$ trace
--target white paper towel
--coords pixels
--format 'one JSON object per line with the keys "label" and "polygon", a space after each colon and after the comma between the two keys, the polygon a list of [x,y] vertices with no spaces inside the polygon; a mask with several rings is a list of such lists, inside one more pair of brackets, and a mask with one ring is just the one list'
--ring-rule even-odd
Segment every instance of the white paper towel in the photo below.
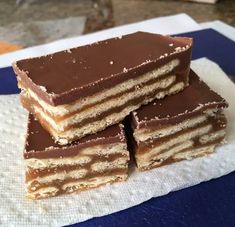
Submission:
{"label": "white paper towel", "polygon": [[200,158],[189,161],[185,161],[156,169],[146,172],[138,172],[133,169],[130,172],[130,177],[126,182],[109,185],[96,189],[80,193],[57,197],[45,200],[36,201],[32,201],[25,198],[24,171],[22,155],[27,114],[20,105],[18,95],[0,96],[0,193],[0,226],[60,226],[80,222],[95,217],[105,215],[128,208],[141,203],[153,197],[161,196],[170,192],[191,186],[229,173],[235,170],[235,123],[234,119],[235,107],[235,86],[216,64],[206,59],[203,59],[192,62],[192,67],[211,87],[222,95],[228,101],[230,105],[227,111],[228,121],[228,143],[218,148],[215,153],[207,157]]}

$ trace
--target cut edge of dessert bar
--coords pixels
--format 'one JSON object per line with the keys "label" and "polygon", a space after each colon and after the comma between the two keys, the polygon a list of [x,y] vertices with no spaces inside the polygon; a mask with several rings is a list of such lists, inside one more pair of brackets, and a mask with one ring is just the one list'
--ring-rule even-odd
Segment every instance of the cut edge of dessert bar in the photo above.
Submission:
{"label": "cut edge of dessert bar", "polygon": [[[54,138],[59,144],[67,144],[86,135],[95,133],[104,129],[110,125],[117,123],[124,119],[131,111],[138,109],[141,105],[146,104],[157,98],[163,98],[164,96],[174,94],[184,89],[188,84],[188,75],[190,68],[192,42],[192,38],[172,37],[142,32],[139,32],[118,38],[108,40],[58,53],[37,58],[22,60],[15,63],[13,67],[17,75],[18,83],[22,90],[21,95],[23,106],[36,116],[44,127]],[[52,99],[47,97],[49,95],[56,97],[52,104]],[[103,53],[100,60],[99,53]],[[68,94],[69,91],[73,92]]]}
{"label": "cut edge of dessert bar", "polygon": [[228,107],[228,103],[222,97],[212,90],[191,70],[189,77],[189,86],[181,92],[173,96],[169,96],[162,100],[157,100],[147,105],[132,113],[131,118],[131,126],[133,131],[133,135],[132,139],[137,166],[139,170],[146,170],[182,160],[188,160],[214,152],[215,147],[225,141],[227,120],[222,110]]}
{"label": "cut edge of dessert bar", "polygon": [[41,199],[74,192],[78,192],[110,183],[127,180],[128,175],[129,153],[127,149],[125,134],[121,124],[112,126],[101,132],[100,133],[88,136],[67,146],[62,146],[55,143],[49,134],[45,131],[37,120],[30,113],[28,123],[28,128],[25,146],[24,155],[26,170],[26,183],[27,197],[34,199]]}
{"label": "cut edge of dessert bar", "polygon": [[[174,59],[177,55],[181,58],[182,53],[189,52],[189,55],[184,59],[187,63],[190,62],[192,43],[192,38],[188,37],[174,37],[144,32],[137,32],[131,34],[109,39],[78,47],[38,57],[20,60],[13,63],[13,68],[16,74],[19,85],[24,89],[29,88],[37,96],[53,107],[54,106],[71,103],[82,97],[89,96],[100,91],[100,85],[105,89],[109,88],[112,83],[117,84],[127,79],[136,78],[138,73],[136,72],[140,67],[142,72],[147,72],[156,68],[156,62],[159,61],[160,65],[164,65],[165,59]],[[126,56],[129,62],[122,61]],[[60,78],[63,83],[58,84]],[[99,60],[100,54],[104,54]],[[134,53],[127,53],[132,50]],[[128,59],[130,56],[134,59]],[[111,83],[107,80],[112,80]]]}

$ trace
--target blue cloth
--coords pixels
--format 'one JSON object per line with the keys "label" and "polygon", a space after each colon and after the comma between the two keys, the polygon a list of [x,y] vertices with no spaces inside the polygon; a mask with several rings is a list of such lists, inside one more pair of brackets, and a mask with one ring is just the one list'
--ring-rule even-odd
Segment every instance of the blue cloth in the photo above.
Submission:
{"label": "blue cloth", "polygon": [[216,31],[212,29],[206,29],[206,30],[191,32],[178,35],[179,36],[188,36],[193,38],[193,51],[192,58],[195,59],[206,57],[211,60],[217,63],[228,75],[233,77],[234,80],[235,78],[235,42],[229,39]]}
{"label": "blue cloth", "polygon": [[[94,218],[83,223],[72,225],[73,226],[85,227],[100,226],[106,227],[126,226],[130,227],[133,226],[137,227],[154,226],[180,227],[185,226],[205,227],[212,226],[224,227],[235,226],[235,172],[226,176],[182,190],[160,197],[152,199],[140,205],[113,214],[98,218]],[[208,58],[220,65],[227,74],[233,79],[235,79],[235,43],[212,29],[208,29],[199,31],[181,34],[185,36],[189,36],[194,38],[193,59],[204,57]],[[11,67],[0,69],[0,94],[14,94],[19,92],[14,74]]]}
{"label": "blue cloth", "polygon": [[8,67],[0,69],[0,94],[16,94],[21,92],[17,86],[17,82],[16,77],[12,68],[13,67]]}
{"label": "blue cloth", "polygon": [[215,180],[213,180],[185,189],[176,192],[172,192],[164,196],[152,199],[140,205],[113,214],[98,218],[95,218],[79,224],[72,225],[72,227],[92,227],[94,226],[111,227],[170,227],[230,227],[235,226],[235,172]]}

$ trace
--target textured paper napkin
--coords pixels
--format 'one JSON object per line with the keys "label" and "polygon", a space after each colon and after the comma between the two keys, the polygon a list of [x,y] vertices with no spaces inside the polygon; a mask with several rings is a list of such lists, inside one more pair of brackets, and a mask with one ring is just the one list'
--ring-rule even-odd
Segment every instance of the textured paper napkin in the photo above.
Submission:
{"label": "textured paper napkin", "polygon": [[222,95],[229,102],[230,106],[226,112],[228,117],[228,133],[227,137],[228,143],[218,148],[215,153],[207,157],[200,158],[189,161],[185,161],[156,169],[146,172],[139,173],[132,168],[130,172],[130,177],[126,182],[109,185],[96,189],[80,193],[57,197],[45,200],[36,201],[32,201],[25,198],[24,173],[22,154],[26,124],[27,114],[20,105],[18,95],[0,96],[0,196],[1,200],[0,207],[0,226],[60,226],[80,222],[95,217],[105,215],[128,208],[141,203],[153,197],[164,195],[172,191],[188,187],[229,173],[235,170],[235,122],[234,118],[235,108],[235,86],[216,64],[206,59],[202,59],[193,62],[192,67],[211,87]]}

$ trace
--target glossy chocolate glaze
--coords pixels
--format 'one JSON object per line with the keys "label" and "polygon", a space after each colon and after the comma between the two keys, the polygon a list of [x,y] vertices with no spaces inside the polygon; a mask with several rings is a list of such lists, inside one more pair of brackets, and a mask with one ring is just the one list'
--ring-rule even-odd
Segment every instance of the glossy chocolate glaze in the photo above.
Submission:
{"label": "glossy chocolate glaze", "polygon": [[125,134],[122,126],[118,125],[111,126],[104,130],[96,134],[89,135],[79,140],[75,141],[69,145],[63,146],[55,143],[51,136],[49,134],[34,117],[31,113],[29,116],[27,133],[25,146],[24,157],[25,159],[32,158],[39,158],[43,159],[48,158],[60,158],[77,155],[81,149],[98,145],[106,145],[114,143],[126,143]]}
{"label": "glossy chocolate glaze", "polygon": [[189,67],[191,58],[192,40],[191,38],[165,36],[143,32],[138,32],[118,38],[115,38],[76,48],[36,58],[21,60],[12,65],[19,81],[22,81],[42,99],[53,106],[70,103],[80,98],[88,96],[109,88],[119,83],[131,78],[135,78],[142,74],[157,68],[176,58],[180,60],[180,65],[174,69],[175,74],[180,74]]}
{"label": "glossy chocolate glaze", "polygon": [[199,114],[208,109],[212,109],[217,108],[219,109],[228,107],[228,103],[219,95],[212,90],[191,70],[189,77],[189,86],[183,90],[183,91],[171,96],[169,96],[161,100],[156,100],[149,104],[142,107],[136,111],[132,112],[132,126],[134,129],[149,128],[158,128],[178,123],[186,119],[188,119]]}

